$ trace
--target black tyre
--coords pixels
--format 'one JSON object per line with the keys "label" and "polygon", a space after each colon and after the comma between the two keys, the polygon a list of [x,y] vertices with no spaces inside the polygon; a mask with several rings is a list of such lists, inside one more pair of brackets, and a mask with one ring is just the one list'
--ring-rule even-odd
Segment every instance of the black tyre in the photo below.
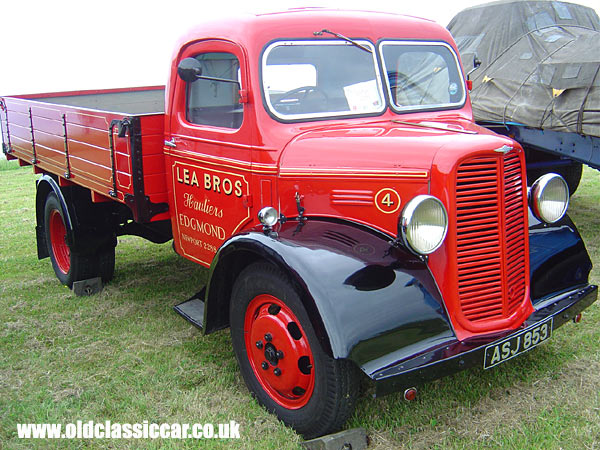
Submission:
{"label": "black tyre", "polygon": [[567,183],[569,190],[570,195],[573,195],[576,191],[580,183],[582,177],[583,167],[582,163],[574,163],[574,164],[560,168],[558,172],[564,178]]}
{"label": "black tyre", "polygon": [[275,413],[283,422],[292,427],[307,439],[336,431],[344,424],[353,411],[358,393],[359,375],[356,366],[348,360],[333,359],[323,351],[296,289],[285,275],[272,265],[265,263],[256,263],[244,269],[234,284],[230,307],[230,319],[232,343],[245,382],[253,396],[269,411]]}
{"label": "black tyre", "polygon": [[114,273],[115,251],[114,247],[105,248],[96,253],[85,254],[72,252],[67,240],[67,223],[65,219],[65,213],[55,193],[50,193],[46,199],[44,210],[44,224],[47,247],[55,274],[62,284],[72,288],[73,282],[101,276],[104,282],[110,281]]}

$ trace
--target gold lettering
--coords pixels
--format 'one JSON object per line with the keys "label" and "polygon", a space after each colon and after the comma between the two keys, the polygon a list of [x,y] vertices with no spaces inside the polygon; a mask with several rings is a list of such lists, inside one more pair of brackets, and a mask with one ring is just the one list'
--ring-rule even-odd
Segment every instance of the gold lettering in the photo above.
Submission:
{"label": "gold lettering", "polygon": [[202,202],[196,199],[193,194],[189,193],[184,193],[183,197],[184,201],[183,205],[187,208],[220,218],[224,217],[223,216],[223,210],[210,204],[210,200],[206,197]]}
{"label": "gold lettering", "polygon": [[226,233],[223,227],[206,222],[200,221],[194,217],[189,217],[181,213],[179,216],[179,223],[184,227],[201,233],[208,236],[214,237],[221,240],[224,240],[226,236]]}
{"label": "gold lettering", "polygon": [[213,176],[213,189],[214,191],[219,193],[221,192],[220,187],[220,179],[218,176],[214,175]]}
{"label": "gold lettering", "polygon": [[199,184],[196,173],[195,171],[192,171],[191,184],[193,186],[199,186]]}
{"label": "gold lettering", "polygon": [[200,187],[200,177],[203,177],[203,185],[205,190],[217,193],[223,193],[228,196],[233,194],[237,197],[243,197],[243,185],[242,180],[223,177],[209,173],[204,173],[200,172],[200,174],[193,169],[183,167],[181,171],[179,166],[175,166],[175,176],[177,182],[191,186]]}
{"label": "gold lettering", "polygon": [[223,190],[226,195],[230,195],[231,194],[233,190],[233,186],[231,180],[227,179],[229,178],[224,178],[222,182],[222,186]]}

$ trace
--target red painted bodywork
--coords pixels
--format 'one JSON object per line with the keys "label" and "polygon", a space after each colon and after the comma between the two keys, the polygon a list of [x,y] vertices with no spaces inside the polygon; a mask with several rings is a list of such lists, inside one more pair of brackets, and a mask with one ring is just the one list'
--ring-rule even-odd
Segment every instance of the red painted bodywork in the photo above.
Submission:
{"label": "red painted bodywork", "polygon": [[[436,279],[459,340],[478,334],[517,328],[533,310],[529,298],[526,189],[516,194],[521,200],[517,208],[524,215],[522,231],[515,239],[522,245],[524,281],[513,308],[490,320],[478,321],[465,318],[465,299],[458,294],[459,272],[457,267],[456,202],[457,169],[461,162],[475,158],[499,158],[495,150],[507,145],[520,162],[520,180],[525,180],[523,152],[517,143],[474,125],[469,98],[461,109],[395,114],[389,107],[379,116],[284,123],[271,118],[264,105],[261,93],[261,56],[265,46],[275,40],[317,39],[313,32],[326,28],[349,37],[370,40],[375,46],[382,38],[447,42],[458,56],[458,50],[448,31],[433,22],[394,14],[316,10],[302,10],[244,17],[203,24],[182,37],[173,56],[165,97],[167,108],[164,114],[142,116],[145,186],[153,202],[168,202],[171,209],[152,220],[171,218],[176,252],[207,267],[218,249],[229,236],[257,225],[257,213],[263,206],[274,206],[287,217],[297,216],[296,193],[300,198],[306,216],[338,218],[366,225],[396,238],[399,214],[408,201],[419,194],[432,194],[442,201],[450,215],[450,228],[445,243],[429,257],[429,267]],[[68,134],[73,146],[72,180],[105,197],[111,186],[107,128],[110,121],[123,115],[41,104],[23,97],[6,99],[14,156],[27,160],[31,159],[28,110],[31,106],[39,145],[37,168],[63,176],[65,169],[60,125],[61,115],[66,113],[69,125]],[[203,51],[228,52],[236,55],[240,63],[244,119],[238,130],[188,124],[184,114],[185,84],[177,75],[178,61]],[[116,138],[117,150],[118,184],[121,192],[126,194],[131,178],[126,141]],[[516,295],[506,279],[507,268],[500,267],[501,295]],[[380,199],[387,193],[395,203],[386,205]],[[499,235],[500,248],[510,238]],[[174,142],[175,148],[161,145],[164,140]],[[506,259],[509,255],[502,253],[497,257]],[[417,126],[426,121],[432,126]]]}
{"label": "red painted bodywork", "polygon": [[[68,92],[30,95],[3,98],[4,108],[1,115],[3,120],[3,142],[10,141],[11,155],[26,163],[35,165],[36,171],[58,174],[61,186],[73,183],[86,187],[93,193],[92,198],[101,201],[112,199],[109,192],[113,189],[109,132],[111,121],[123,119],[123,114],[47,102],[57,97],[72,97],[142,91],[164,90],[159,87]],[[140,115],[144,166],[144,181],[145,191],[152,201],[158,203],[167,201],[163,148],[164,134],[164,113]],[[114,200],[124,203],[126,194],[133,194],[131,151],[128,136],[118,139],[116,127],[113,131],[115,154],[117,196]],[[168,219],[168,213],[154,216],[153,220]],[[65,141],[68,148],[68,159],[65,152]]]}

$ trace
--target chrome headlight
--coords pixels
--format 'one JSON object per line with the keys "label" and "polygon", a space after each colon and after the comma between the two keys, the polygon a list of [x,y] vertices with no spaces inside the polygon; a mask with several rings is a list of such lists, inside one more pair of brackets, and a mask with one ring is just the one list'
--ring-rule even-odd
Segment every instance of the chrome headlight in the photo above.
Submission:
{"label": "chrome headlight", "polygon": [[529,201],[531,209],[534,215],[540,220],[547,223],[553,223],[561,219],[564,215],[568,207],[569,201],[569,192],[568,187],[564,179],[559,175],[553,173],[549,173],[542,176],[534,182],[529,193]]}
{"label": "chrome headlight", "polygon": [[414,251],[419,254],[425,255],[433,252],[440,247],[443,242],[447,232],[448,224],[448,219],[446,210],[441,201],[434,197],[429,195],[419,195],[411,200],[405,207],[400,218],[399,231],[405,243]]}
{"label": "chrome headlight", "polygon": [[258,213],[258,218],[261,224],[266,227],[273,227],[278,222],[279,218],[279,214],[277,210],[273,207],[268,206],[262,208]]}

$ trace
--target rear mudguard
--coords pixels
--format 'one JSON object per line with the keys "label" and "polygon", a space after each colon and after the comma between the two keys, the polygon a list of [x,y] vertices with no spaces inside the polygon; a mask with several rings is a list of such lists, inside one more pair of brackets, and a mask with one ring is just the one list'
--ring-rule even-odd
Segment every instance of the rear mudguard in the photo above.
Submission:
{"label": "rear mudguard", "polygon": [[67,242],[73,242],[73,228],[72,212],[61,190],[57,181],[49,175],[44,174],[36,182],[36,234],[38,259],[49,257],[48,248],[46,240],[44,225],[44,210],[47,196],[50,192],[54,192],[58,199],[64,213],[65,226],[67,234]]}
{"label": "rear mudguard", "polygon": [[94,254],[98,249],[117,245],[116,236],[110,223],[112,203],[105,203],[93,204],[88,190],[79,186],[60,187],[56,179],[48,174],[44,174],[36,181],[36,231],[38,258],[42,259],[49,256],[45,235],[44,216],[45,203],[48,194],[52,192],[56,195],[64,213],[66,233],[66,241],[69,245],[71,251],[80,254]]}
{"label": "rear mudguard", "polygon": [[455,339],[441,296],[432,276],[423,260],[401,248],[394,246],[391,239],[375,231],[347,223],[311,219],[303,222],[289,221],[279,227],[276,233],[267,233],[257,230],[233,237],[221,248],[213,263],[205,299],[206,303],[204,322],[206,333],[228,326],[228,304],[232,285],[236,275],[248,264],[258,259],[268,260],[287,274],[303,295],[303,301],[323,349],[336,358],[351,358],[368,374],[393,362]]}

